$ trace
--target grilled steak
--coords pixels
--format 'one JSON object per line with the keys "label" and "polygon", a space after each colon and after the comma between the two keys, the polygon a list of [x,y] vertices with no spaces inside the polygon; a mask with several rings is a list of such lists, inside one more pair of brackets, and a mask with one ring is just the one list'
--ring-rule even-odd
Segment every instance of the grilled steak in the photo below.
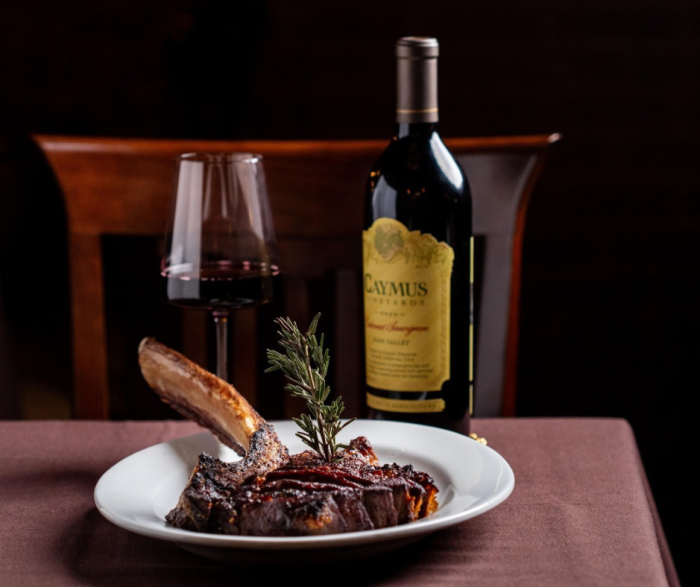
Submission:
{"label": "grilled steak", "polygon": [[176,506],[166,517],[167,524],[181,529],[234,535],[289,536],[317,535],[382,528],[407,523],[428,515],[437,507],[436,496],[438,491],[431,476],[406,466],[380,464],[368,440],[363,437],[355,438],[335,462],[329,464],[313,451],[306,451],[290,457],[271,425],[267,424],[232,386],[197,366],[178,353],[151,339],[143,339],[139,349],[139,360],[144,377],[160,397],[185,416],[210,429],[223,443],[245,456],[240,462],[228,463],[206,454],[202,454]]}
{"label": "grilled steak", "polygon": [[212,510],[209,531],[218,533],[266,536],[292,536],[315,535],[374,529],[406,523],[427,515],[434,508],[437,489],[428,475],[416,471],[410,466],[387,465],[380,466],[366,438],[360,437],[350,442],[350,448],[344,451],[339,461],[331,464],[325,463],[314,453],[309,451],[293,456],[287,464],[261,476],[250,477],[235,491],[215,505]]}

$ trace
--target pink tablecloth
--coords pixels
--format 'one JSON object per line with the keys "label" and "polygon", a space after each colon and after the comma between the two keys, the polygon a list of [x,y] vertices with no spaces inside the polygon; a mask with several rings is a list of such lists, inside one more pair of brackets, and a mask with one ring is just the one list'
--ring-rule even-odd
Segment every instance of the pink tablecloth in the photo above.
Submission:
{"label": "pink tablecloth", "polygon": [[195,432],[196,426],[182,422],[1,422],[0,432],[0,586],[153,585],[257,585],[366,585],[585,586],[628,585],[632,587],[677,585],[677,578],[656,516],[631,428],[623,420],[497,419],[476,421],[473,428],[512,465],[517,483],[511,498],[490,512],[432,536],[387,558],[315,568],[239,570],[201,559],[172,544],[135,535],[112,525],[96,511],[92,491],[101,474],[122,458],[149,445]]}

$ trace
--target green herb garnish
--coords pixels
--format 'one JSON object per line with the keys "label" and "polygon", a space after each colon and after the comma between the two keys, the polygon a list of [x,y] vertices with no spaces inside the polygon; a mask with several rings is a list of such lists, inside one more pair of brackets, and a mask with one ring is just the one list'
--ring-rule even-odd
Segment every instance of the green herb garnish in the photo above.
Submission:
{"label": "green herb garnish", "polygon": [[349,447],[336,441],[336,435],[356,418],[352,418],[341,425],[340,416],[344,409],[344,405],[340,396],[329,404],[325,403],[331,391],[325,380],[328,372],[329,360],[329,351],[323,349],[324,335],[318,341],[315,335],[317,325],[320,318],[320,312],[312,321],[306,334],[301,334],[296,323],[288,318],[278,318],[274,321],[281,327],[278,333],[280,337],[279,344],[286,350],[285,354],[268,349],[267,356],[270,366],[265,372],[281,370],[290,382],[285,385],[285,390],[291,392],[292,396],[304,399],[310,414],[302,414],[300,418],[292,418],[303,431],[295,433],[305,444],[314,450],[329,463],[334,460],[339,449]]}

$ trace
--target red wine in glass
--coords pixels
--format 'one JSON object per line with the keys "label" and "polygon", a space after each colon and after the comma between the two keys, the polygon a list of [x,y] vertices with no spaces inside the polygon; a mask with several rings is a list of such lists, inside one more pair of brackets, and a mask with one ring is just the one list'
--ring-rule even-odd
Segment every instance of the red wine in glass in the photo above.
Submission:
{"label": "red wine in glass", "polygon": [[198,270],[186,265],[166,271],[166,294],[169,301],[178,307],[207,310],[228,309],[237,309],[257,306],[272,301],[273,295],[273,278],[278,272],[276,267],[254,262],[213,261],[204,264]]}
{"label": "red wine in glass", "polygon": [[216,324],[217,336],[217,375],[228,382],[227,320],[231,311],[267,303],[272,301],[275,277],[279,274],[276,245],[261,156],[247,153],[192,153],[179,156],[166,238],[166,248],[161,269],[168,300],[176,306],[211,311]]}

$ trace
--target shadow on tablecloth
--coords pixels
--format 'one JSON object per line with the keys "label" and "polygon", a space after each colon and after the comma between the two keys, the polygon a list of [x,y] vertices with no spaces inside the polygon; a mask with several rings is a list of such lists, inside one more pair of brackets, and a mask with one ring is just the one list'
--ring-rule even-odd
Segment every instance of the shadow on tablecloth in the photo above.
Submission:
{"label": "shadow on tablecloth", "polygon": [[[291,584],[302,583],[305,587],[328,586],[330,582],[333,586],[392,585],[429,585],[437,573],[443,577],[453,574],[464,582],[470,563],[477,558],[489,526],[477,518],[462,525],[461,530],[444,530],[400,550],[377,558],[341,562],[327,565],[319,558],[316,566],[236,568],[196,556],[171,543],[140,536],[117,527],[102,517],[96,509],[92,509],[69,526],[55,545],[56,554],[73,580],[64,584],[89,584],[98,586],[163,585],[170,587],[199,584],[214,587],[221,585],[260,586],[274,583]],[[470,531],[464,532],[464,525],[469,525]]]}

